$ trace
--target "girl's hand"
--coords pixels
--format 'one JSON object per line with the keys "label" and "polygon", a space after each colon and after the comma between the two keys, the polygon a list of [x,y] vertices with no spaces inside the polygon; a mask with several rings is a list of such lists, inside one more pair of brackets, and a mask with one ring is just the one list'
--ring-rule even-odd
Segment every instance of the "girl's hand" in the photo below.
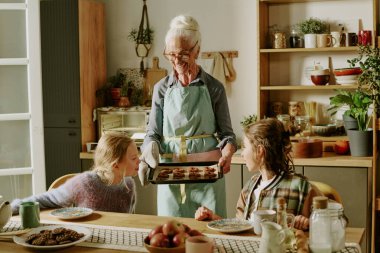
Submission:
{"label": "girl's hand", "polygon": [[214,215],[213,211],[203,206],[202,206],[198,208],[195,214],[195,219],[200,221],[205,220],[212,220],[212,219]]}
{"label": "girl's hand", "polygon": [[304,231],[309,229],[309,219],[307,217],[300,215],[299,215],[295,217],[294,224],[294,228],[302,230],[304,230]]}

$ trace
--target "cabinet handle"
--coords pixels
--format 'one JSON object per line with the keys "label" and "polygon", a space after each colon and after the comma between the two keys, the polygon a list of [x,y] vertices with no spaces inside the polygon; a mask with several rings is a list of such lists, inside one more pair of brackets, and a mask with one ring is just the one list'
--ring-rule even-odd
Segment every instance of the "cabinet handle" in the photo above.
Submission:
{"label": "cabinet handle", "polygon": [[68,123],[76,123],[76,120],[74,119],[70,119],[69,118]]}
{"label": "cabinet handle", "polygon": [[68,135],[71,136],[76,136],[76,133],[74,132],[69,132]]}

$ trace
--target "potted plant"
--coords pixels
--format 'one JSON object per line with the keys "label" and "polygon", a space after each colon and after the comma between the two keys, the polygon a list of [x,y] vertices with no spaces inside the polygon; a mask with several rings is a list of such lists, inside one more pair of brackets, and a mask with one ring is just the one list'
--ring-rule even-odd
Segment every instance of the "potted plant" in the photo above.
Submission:
{"label": "potted plant", "polygon": [[131,104],[128,96],[129,94],[129,82],[127,82],[122,85],[120,95],[120,100],[118,102],[118,106],[121,107],[129,107]]}
{"label": "potted plant", "polygon": [[121,88],[123,84],[126,77],[122,74],[121,73],[117,73],[116,75],[110,77],[107,84],[110,88],[111,90],[111,94],[114,105],[118,105],[118,103],[120,99],[121,92]]}
{"label": "potted plant", "polygon": [[136,30],[138,29],[133,28],[130,32],[128,36],[129,40],[135,42],[135,47],[136,53],[138,57],[147,57],[150,49],[153,42],[153,36],[154,32],[153,30],[149,28],[145,28],[141,30]]}
{"label": "potted plant", "polygon": [[304,34],[305,48],[316,48],[317,43],[316,34],[320,34],[325,33],[328,31],[328,24],[325,22],[317,18],[310,17],[310,18],[299,23],[298,24],[298,30],[302,33]]}
{"label": "potted plant", "polygon": [[244,116],[242,122],[241,120],[240,125],[244,128],[245,128],[254,123],[257,121],[257,115],[253,114],[252,115]]}
{"label": "potted plant", "polygon": [[345,126],[350,143],[351,156],[368,156],[372,155],[372,135],[373,131],[369,126],[371,119],[369,112],[369,110],[373,102],[371,95],[367,92],[361,89],[359,89],[352,92],[345,90],[338,90],[338,94],[330,98],[330,104],[331,106],[328,110],[334,115],[338,109],[344,106],[348,106],[348,110],[345,111],[344,116],[350,116],[355,119],[357,124],[357,128],[350,128]]}
{"label": "potted plant", "polygon": [[371,93],[372,98],[375,103],[375,111],[377,115],[380,111],[380,77],[380,48],[373,47],[366,45],[368,46],[359,46],[359,53],[358,57],[348,61],[351,67],[355,67],[358,64],[362,71],[358,78],[359,87],[369,89]]}

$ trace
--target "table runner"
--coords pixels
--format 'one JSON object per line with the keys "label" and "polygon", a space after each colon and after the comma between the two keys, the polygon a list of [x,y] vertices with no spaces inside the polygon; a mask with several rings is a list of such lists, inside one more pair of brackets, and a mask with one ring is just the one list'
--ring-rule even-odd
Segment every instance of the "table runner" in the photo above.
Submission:
{"label": "table runner", "polygon": [[[85,227],[91,230],[92,236],[84,242],[78,244],[78,246],[100,248],[127,250],[139,252],[147,252],[144,246],[143,240],[148,234],[151,229],[135,228],[125,227],[105,226],[88,224],[45,220],[41,220],[41,226],[56,225],[62,224],[63,225],[68,225]],[[212,234],[204,234],[207,236],[214,239],[217,246],[214,253],[235,253],[258,252],[260,242],[260,238],[254,236],[250,237],[244,236]],[[0,232],[7,232],[21,230],[22,228],[19,221],[10,221]],[[341,253],[362,253],[358,245],[354,243],[346,243],[346,248],[338,252]]]}

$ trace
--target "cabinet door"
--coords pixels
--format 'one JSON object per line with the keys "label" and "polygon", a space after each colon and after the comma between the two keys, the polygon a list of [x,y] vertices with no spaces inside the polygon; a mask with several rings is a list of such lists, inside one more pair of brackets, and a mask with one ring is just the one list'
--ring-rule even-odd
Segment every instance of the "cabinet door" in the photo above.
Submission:
{"label": "cabinet door", "polygon": [[[304,175],[310,180],[323,182],[329,184],[337,190],[341,196],[343,201],[345,215],[349,218],[349,227],[357,227],[366,228],[366,233],[368,233],[370,226],[368,217],[371,217],[369,202],[370,201],[368,193],[369,189],[368,182],[368,168],[338,167],[312,167],[304,166]],[[363,239],[364,245],[366,240],[367,239]]]}
{"label": "cabinet door", "polygon": [[242,186],[241,183],[242,180],[241,167],[240,165],[231,165],[231,168],[229,173],[225,175],[226,195],[227,218],[235,217],[236,213],[236,204],[240,194]]}
{"label": "cabinet door", "polygon": [[77,1],[67,0],[57,1],[45,0],[40,3],[42,66],[43,100],[44,120],[45,127],[80,127],[81,118],[80,117],[80,87],[79,48],[78,5]]}
{"label": "cabinet door", "polygon": [[80,130],[73,128],[45,128],[45,133],[46,175],[46,182],[47,188],[57,178],[63,175],[71,173],[77,173],[81,172],[81,165],[79,156],[81,149],[81,145]]}

